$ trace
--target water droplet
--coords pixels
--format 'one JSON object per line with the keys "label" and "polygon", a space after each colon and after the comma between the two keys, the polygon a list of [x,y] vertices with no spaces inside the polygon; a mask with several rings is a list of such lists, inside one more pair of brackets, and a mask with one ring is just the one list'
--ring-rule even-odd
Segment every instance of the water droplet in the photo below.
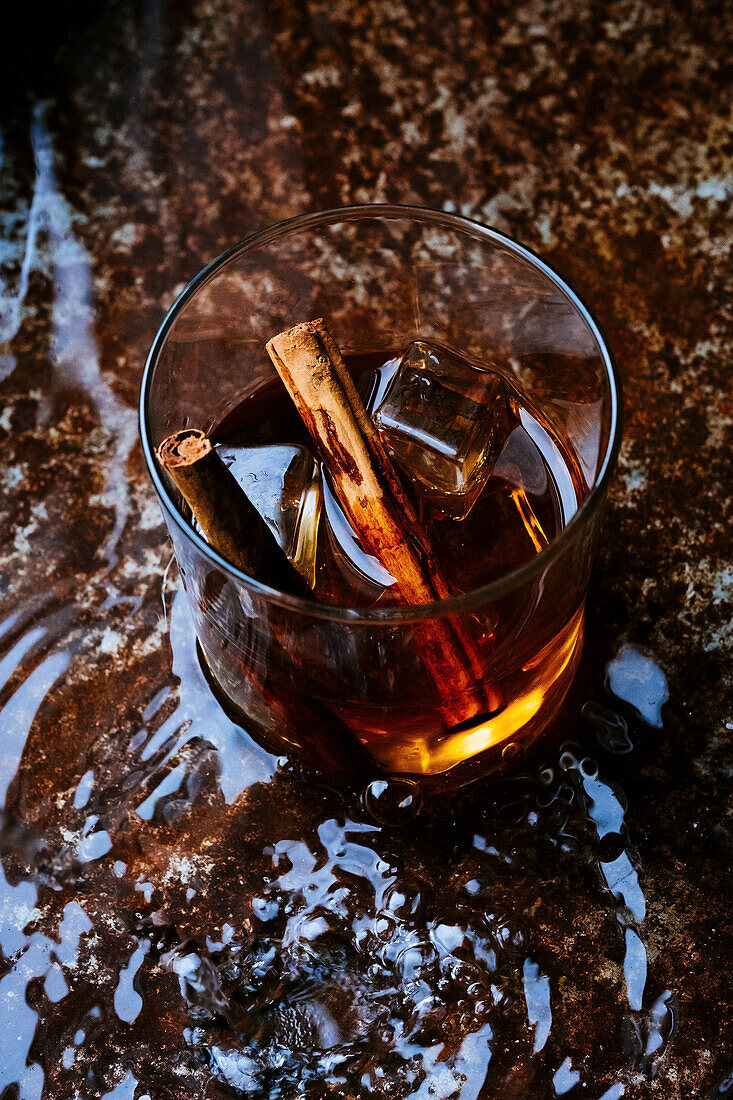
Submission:
{"label": "water droplet", "polygon": [[385,891],[384,900],[384,907],[399,920],[404,921],[414,920],[425,908],[425,891],[416,880],[402,879]]}
{"label": "water droplet", "polygon": [[561,755],[559,759],[559,765],[562,771],[568,771],[577,766],[578,762],[574,754],[566,749]]}
{"label": "water droplet", "polygon": [[438,962],[438,952],[432,943],[426,942],[410,946],[401,951],[396,960],[396,969],[405,983],[418,982],[428,975]]}
{"label": "water droplet", "polygon": [[523,754],[523,750],[521,746],[514,742],[509,742],[502,750],[502,760],[507,764],[512,764],[517,762]]}
{"label": "water droplet", "polygon": [[579,767],[581,774],[586,778],[597,778],[599,769],[596,761],[590,757],[586,757],[581,760]]}
{"label": "water droplet", "polygon": [[382,911],[374,918],[374,933],[378,939],[383,942],[387,942],[393,938],[397,927],[397,921],[392,913]]}
{"label": "water droplet", "polygon": [[276,758],[276,774],[285,778],[290,778],[294,776],[297,770],[294,761],[287,756],[283,755]]}
{"label": "water droplet", "polygon": [[633,645],[622,645],[614,659],[606,665],[606,686],[610,692],[630,705],[647,725],[659,728],[662,726],[661,711],[663,704],[669,700],[668,686],[665,674],[649,653]]}
{"label": "water droplet", "polygon": [[406,824],[415,819],[419,813],[422,805],[422,798],[419,785],[414,781],[397,777],[374,779],[367,786],[362,795],[362,802],[367,812],[378,824],[395,827]]}
{"label": "water droplet", "polygon": [[600,838],[598,844],[598,858],[603,863],[615,861],[622,853],[625,849],[625,841],[621,834],[614,832],[609,832]]}

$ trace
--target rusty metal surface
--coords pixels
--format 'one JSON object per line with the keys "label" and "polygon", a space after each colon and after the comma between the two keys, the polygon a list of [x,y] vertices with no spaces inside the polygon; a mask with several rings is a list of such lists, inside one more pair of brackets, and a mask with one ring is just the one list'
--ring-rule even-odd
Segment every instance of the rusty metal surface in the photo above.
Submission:
{"label": "rusty metal surface", "polygon": [[[456,210],[508,232],[556,266],[594,310],[617,358],[625,388],[625,436],[590,596],[590,629],[581,673],[544,752],[554,777],[535,772],[514,791],[479,790],[430,810],[407,828],[358,835],[400,887],[430,899],[413,923],[424,932],[466,921],[466,893],[479,898],[497,956],[492,1006],[478,1032],[462,1010],[443,1017],[442,1049],[430,1072],[439,1096],[686,1098],[733,1095],[733,1000],[730,981],[732,521],[729,249],[731,236],[730,11],[723,5],[517,3],[263,3],[226,1],[72,6],[25,25],[4,47],[0,161],[0,786],[5,797],[0,904],[0,1098],[267,1096],[211,1062],[212,1034],[227,1051],[243,1041],[230,1017],[225,1026],[182,994],[174,954],[194,942],[232,995],[238,955],[265,934],[260,903],[269,889],[303,899],[317,868],[339,866],[339,848],[369,827],[356,807],[288,775],[221,717],[198,670],[169,544],[137,443],[136,405],[143,360],[164,312],[187,280],[229,243],[266,224],[302,211],[357,201],[401,201]],[[381,1079],[365,1061],[354,1086],[330,1095],[410,1095],[405,1076]],[[670,695],[659,727],[633,710],[635,668],[659,703],[663,669]],[[541,1037],[537,1004],[548,989],[552,1023]],[[625,853],[630,871],[613,886],[606,871]],[[602,802],[613,816],[613,829],[598,825]],[[331,820],[341,841],[323,839]]]}

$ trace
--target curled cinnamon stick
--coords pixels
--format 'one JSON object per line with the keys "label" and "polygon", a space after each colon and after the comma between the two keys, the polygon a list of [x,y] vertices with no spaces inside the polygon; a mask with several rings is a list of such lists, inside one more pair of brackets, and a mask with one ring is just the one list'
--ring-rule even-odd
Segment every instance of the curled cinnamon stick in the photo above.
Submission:
{"label": "curled cinnamon stick", "polygon": [[239,569],[272,588],[305,598],[312,597],[311,590],[280,547],[272,532],[215,450],[205,433],[198,429],[184,429],[167,438],[157,449],[157,457],[190,508],[206,539],[215,550]]}
{"label": "curled cinnamon stick", "polygon": [[[406,495],[377,432],[367,414],[338,349],[322,318],[300,324],[272,338],[266,349],[329,470],[336,495],[364,545],[395,579],[395,594],[403,605],[427,604],[451,594],[414,509]],[[438,689],[444,719],[449,727],[499,710],[504,705],[499,691],[485,680],[485,663],[472,639],[459,619],[437,619],[416,623],[413,632],[426,667]]]}

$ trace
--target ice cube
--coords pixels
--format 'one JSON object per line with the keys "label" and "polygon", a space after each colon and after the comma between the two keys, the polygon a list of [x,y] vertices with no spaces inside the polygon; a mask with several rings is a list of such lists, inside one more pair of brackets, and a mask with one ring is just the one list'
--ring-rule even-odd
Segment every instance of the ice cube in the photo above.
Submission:
{"label": "ice cube", "polygon": [[386,392],[400,366],[401,360],[399,356],[387,361],[383,365],[357,380],[356,385],[367,411],[370,413],[382,403]]}
{"label": "ice cube", "polygon": [[423,341],[416,341],[408,348],[373,413],[373,419],[391,455],[399,466],[422,485],[432,503],[455,518],[464,518],[481,492],[508,437],[519,422],[507,384],[495,371],[477,368],[456,354]]}
{"label": "ice cube", "polygon": [[392,576],[381,564],[378,559],[364,550],[333,490],[327,473],[323,471],[323,498],[332,550],[337,564],[351,581],[366,582],[372,599],[376,600],[386,588],[394,584],[395,580]]}
{"label": "ice cube", "polygon": [[296,445],[233,446],[224,444],[216,449],[247,496],[271,529],[281,547],[312,588],[315,580],[317,538],[322,506],[322,489],[319,465],[307,447]]}

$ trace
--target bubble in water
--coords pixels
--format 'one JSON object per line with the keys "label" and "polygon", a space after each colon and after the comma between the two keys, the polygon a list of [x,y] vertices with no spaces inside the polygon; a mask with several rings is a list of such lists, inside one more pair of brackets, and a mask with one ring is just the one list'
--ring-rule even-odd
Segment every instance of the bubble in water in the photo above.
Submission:
{"label": "bubble in water", "polygon": [[431,942],[422,942],[407,947],[401,951],[396,960],[396,968],[404,983],[411,983],[423,980],[426,976],[430,974],[438,962],[438,951]]}
{"label": "bubble in water", "polygon": [[297,769],[293,760],[284,754],[276,758],[276,768],[277,774],[283,777],[290,778],[297,774]]}
{"label": "bubble in water", "polygon": [[424,910],[426,901],[424,888],[415,880],[403,878],[385,890],[384,901],[384,908],[390,912],[397,919],[403,921],[413,920]]}
{"label": "bubble in water", "polygon": [[389,942],[394,938],[397,928],[398,922],[393,913],[381,911],[375,917],[373,922],[374,930],[374,934],[381,942]]}
{"label": "bubble in water", "polygon": [[578,767],[578,758],[582,751],[579,746],[573,743],[567,743],[562,746],[561,754],[558,763],[561,770],[565,772],[570,771]]}
{"label": "bubble in water", "polygon": [[364,807],[373,820],[384,826],[401,826],[414,820],[420,812],[422,805],[422,795],[418,784],[414,781],[397,777],[374,779],[363,790],[362,799]]}
{"label": "bubble in water", "polygon": [[584,778],[596,778],[598,775],[598,766],[595,760],[590,757],[586,757],[581,760],[579,765],[580,771]]}
{"label": "bubble in water", "polygon": [[626,847],[625,841],[622,835],[616,832],[608,832],[598,839],[598,858],[603,863],[607,863],[615,861],[625,851]]}

